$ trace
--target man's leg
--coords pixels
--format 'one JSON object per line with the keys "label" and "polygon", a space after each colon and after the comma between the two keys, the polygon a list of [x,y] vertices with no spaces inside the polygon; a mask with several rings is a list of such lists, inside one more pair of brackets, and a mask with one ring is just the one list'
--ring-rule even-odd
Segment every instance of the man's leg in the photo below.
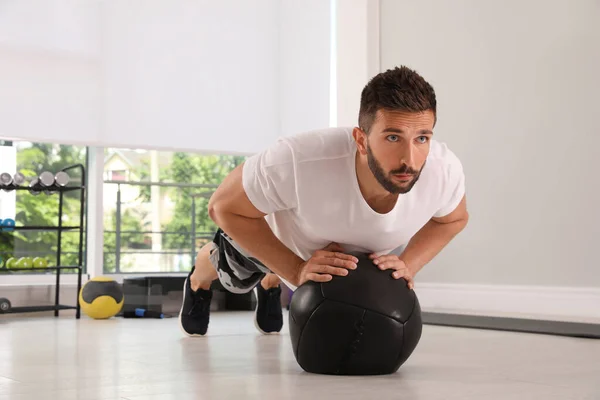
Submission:
{"label": "man's leg", "polygon": [[209,290],[212,282],[218,278],[217,272],[209,259],[210,251],[212,247],[213,243],[209,242],[201,248],[197,255],[195,262],[194,270],[190,277],[191,290],[196,291],[200,288],[205,290]]}
{"label": "man's leg", "polygon": [[210,290],[211,283],[217,278],[217,271],[211,263],[209,259],[210,252],[213,244],[209,242],[201,248],[197,255],[194,267],[185,282],[184,287],[183,302],[179,317],[180,326],[183,332],[189,336],[203,336],[207,331],[209,322],[210,310],[210,305],[212,298],[212,293]]}
{"label": "man's leg", "polygon": [[264,289],[266,289],[275,288],[279,286],[281,282],[281,279],[275,274],[269,273],[262,279],[261,284]]}
{"label": "man's leg", "polygon": [[211,285],[215,279],[219,279],[224,288],[230,292],[238,294],[247,293],[254,288],[256,290],[257,304],[255,323],[258,330],[264,334],[279,332],[283,324],[281,305],[281,299],[280,279],[256,260],[252,259],[244,250],[240,248],[225,234],[219,230],[216,234],[214,240],[203,247],[198,253],[194,267],[190,273],[184,287],[184,298],[180,316],[180,324],[183,331],[189,336],[200,336],[206,333],[209,321],[210,302],[212,298]]}
{"label": "man's leg", "polygon": [[255,293],[257,297],[257,306],[255,316],[255,326],[262,334],[272,334],[277,333],[282,329],[283,323],[283,316],[281,304],[281,290],[280,286],[281,280],[277,275],[268,272],[256,288]]}

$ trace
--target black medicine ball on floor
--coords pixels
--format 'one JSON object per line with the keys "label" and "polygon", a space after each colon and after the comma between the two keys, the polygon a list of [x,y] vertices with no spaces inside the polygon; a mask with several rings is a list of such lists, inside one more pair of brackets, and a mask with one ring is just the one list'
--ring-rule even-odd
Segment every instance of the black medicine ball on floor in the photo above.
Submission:
{"label": "black medicine ball on floor", "polygon": [[307,282],[299,287],[292,296],[289,314],[289,326],[294,355],[298,363],[305,371],[318,374],[363,375],[390,374],[396,372],[412,353],[420,340],[422,329],[421,309],[415,293],[409,289],[405,280],[392,278],[390,270],[380,271],[366,255],[356,255],[359,260],[356,270],[349,270],[348,276],[336,277],[326,283]]}

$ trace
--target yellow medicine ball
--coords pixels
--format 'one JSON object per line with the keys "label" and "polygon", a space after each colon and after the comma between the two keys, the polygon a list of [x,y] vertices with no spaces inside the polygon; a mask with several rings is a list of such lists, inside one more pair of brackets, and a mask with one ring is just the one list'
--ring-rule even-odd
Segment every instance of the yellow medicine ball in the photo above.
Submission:
{"label": "yellow medicine ball", "polygon": [[102,276],[93,278],[84,284],[79,294],[79,301],[81,309],[85,314],[94,319],[106,319],[114,316],[121,311],[124,301],[123,291],[120,284],[111,278]]}

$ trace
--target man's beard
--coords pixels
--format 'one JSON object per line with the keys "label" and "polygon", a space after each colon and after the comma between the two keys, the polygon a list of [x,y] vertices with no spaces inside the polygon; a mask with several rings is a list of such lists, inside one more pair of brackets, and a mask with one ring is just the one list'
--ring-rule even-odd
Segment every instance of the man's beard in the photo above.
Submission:
{"label": "man's beard", "polygon": [[[393,170],[386,174],[382,167],[373,154],[369,146],[367,146],[367,158],[369,167],[377,180],[385,190],[393,194],[404,194],[409,192],[417,182],[424,167],[425,163],[421,169],[417,171],[409,167],[404,163],[399,169]],[[394,175],[397,174],[409,174],[413,176],[412,181],[404,186],[399,186],[390,179],[390,175]]]}

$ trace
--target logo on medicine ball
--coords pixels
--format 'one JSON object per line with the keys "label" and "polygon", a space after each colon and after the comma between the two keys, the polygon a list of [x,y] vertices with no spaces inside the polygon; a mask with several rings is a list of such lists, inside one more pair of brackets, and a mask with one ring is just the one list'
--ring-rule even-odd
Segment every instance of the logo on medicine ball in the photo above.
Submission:
{"label": "logo on medicine ball", "polygon": [[124,297],[122,288],[120,284],[111,278],[107,277],[96,277],[85,283],[79,294],[79,301],[81,309],[85,314],[94,319],[106,319],[114,316],[121,311],[124,301]]}

